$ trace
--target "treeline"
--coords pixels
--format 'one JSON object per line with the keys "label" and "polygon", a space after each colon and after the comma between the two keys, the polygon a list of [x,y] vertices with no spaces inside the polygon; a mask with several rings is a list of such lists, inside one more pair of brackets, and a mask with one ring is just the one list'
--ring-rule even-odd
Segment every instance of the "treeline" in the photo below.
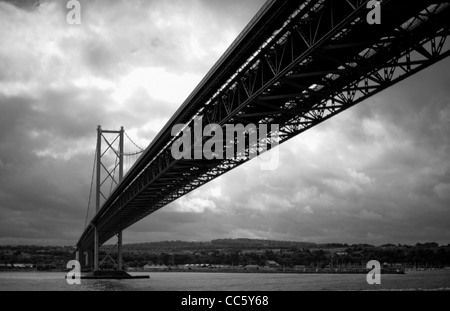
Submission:
{"label": "treeline", "polygon": [[[241,250],[264,249],[322,249],[358,247],[363,248],[372,248],[376,246],[368,244],[359,244],[333,243],[320,244],[305,242],[268,240],[254,239],[242,239],[218,239],[207,242],[168,241],[128,244],[123,246],[124,250],[135,251],[166,252],[193,251],[198,250],[215,250],[219,249],[228,250]],[[408,248],[412,247],[425,248],[434,248],[440,246],[436,243],[432,242],[422,244],[418,243],[414,246],[406,245],[401,245],[387,244],[378,246],[382,248],[389,247],[401,247]]]}
{"label": "treeline", "polygon": [[[209,242],[192,242],[176,241],[134,244],[124,245],[123,262],[127,267],[143,267],[147,265],[164,265],[171,266],[193,264],[227,265],[234,266],[257,265],[264,266],[268,260],[273,261],[284,267],[305,266],[315,267],[340,266],[350,265],[360,266],[374,259],[390,265],[400,264],[413,267],[439,267],[450,266],[450,246],[440,246],[436,243],[418,243],[414,246],[387,244],[379,246],[364,244],[342,244],[338,243],[320,244],[301,242],[277,241],[242,239],[222,239]],[[15,264],[33,264],[38,270],[59,269],[64,269],[68,261],[75,258],[75,249],[70,247],[14,246],[0,246],[0,262],[1,266]],[[105,246],[100,249],[100,257],[105,256],[109,247]],[[107,261],[103,267],[107,268],[109,263]]]}
{"label": "treeline", "polygon": [[384,264],[392,265],[399,264],[406,266],[417,267],[439,267],[450,266],[450,248],[446,247],[440,247],[436,249],[412,247],[408,249],[397,248],[384,248],[376,247],[362,248],[358,246],[348,248],[338,254],[325,249],[301,249],[253,251],[245,250],[228,250],[198,251],[190,253],[133,253],[128,252],[123,255],[124,261],[131,267],[142,267],[146,265],[166,265],[171,266],[175,265],[196,264],[227,265],[255,265],[264,266],[268,260],[274,261],[285,267],[294,267],[298,265],[311,266],[309,267],[346,266],[350,265],[357,266],[362,266],[371,260],[377,260]]}
{"label": "treeline", "polygon": [[33,265],[38,270],[45,270],[64,269],[68,261],[74,259],[74,247],[65,247],[53,246],[49,247],[39,246],[8,246],[0,246],[0,268],[4,270],[10,269],[11,266],[18,264]]}

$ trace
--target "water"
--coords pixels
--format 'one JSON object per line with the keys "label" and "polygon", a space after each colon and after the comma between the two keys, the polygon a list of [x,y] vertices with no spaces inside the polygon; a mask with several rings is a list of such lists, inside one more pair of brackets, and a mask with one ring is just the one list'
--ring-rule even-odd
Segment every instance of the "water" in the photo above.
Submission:
{"label": "water", "polygon": [[169,273],[165,272],[131,273],[135,275],[150,275],[150,279],[122,280],[82,280],[82,285],[68,285],[65,279],[65,273],[57,272],[0,272],[0,291],[20,290],[25,291],[41,290],[62,291],[163,291],[169,290],[174,291],[200,290],[205,291],[295,291],[352,290],[450,290],[450,271],[411,271],[404,275],[381,275],[381,285],[367,285],[365,274],[268,274],[232,273]]}

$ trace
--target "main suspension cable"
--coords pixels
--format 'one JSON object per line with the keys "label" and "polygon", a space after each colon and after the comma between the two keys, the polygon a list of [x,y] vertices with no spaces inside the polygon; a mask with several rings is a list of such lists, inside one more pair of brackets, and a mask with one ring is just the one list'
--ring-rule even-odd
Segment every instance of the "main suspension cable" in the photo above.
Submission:
{"label": "main suspension cable", "polygon": [[144,148],[142,148],[138,145],[131,139],[127,133],[127,132],[124,131],[124,132],[126,136],[131,142],[131,143],[137,147],[140,151],[141,153],[145,151]]}
{"label": "main suspension cable", "polygon": [[92,172],[91,183],[90,191],[89,195],[87,211],[85,220],[84,231],[86,228],[87,222],[89,213],[90,205],[92,194],[93,186],[95,171],[97,156],[97,149],[96,147],[94,158],[94,163]]}

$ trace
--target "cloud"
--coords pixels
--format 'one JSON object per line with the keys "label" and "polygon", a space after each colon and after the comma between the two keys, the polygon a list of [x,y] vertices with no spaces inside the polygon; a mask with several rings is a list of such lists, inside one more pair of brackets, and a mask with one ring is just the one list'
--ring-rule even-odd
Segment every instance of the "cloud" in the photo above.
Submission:
{"label": "cloud", "polygon": [[[195,0],[191,1],[96,1],[82,1],[82,25],[67,25],[65,1],[0,1],[0,244],[74,244],[83,230],[88,201],[97,124],[106,129],[118,129],[122,125],[137,144],[146,147],[206,73],[263,4],[264,0],[244,1]],[[202,187],[142,220],[125,231],[125,242],[165,240],[204,240],[229,237],[246,237],[324,242],[411,243],[433,240],[449,244],[450,123],[449,60],[445,60],[279,146],[280,165],[275,171],[261,171],[258,161],[252,161]],[[128,143],[125,148],[137,148]],[[94,215],[91,207],[88,219]]]}
{"label": "cloud", "polygon": [[[215,5],[207,6],[203,3],[179,1],[167,2],[151,1],[141,2],[82,1],[82,25],[70,26],[65,21],[66,10],[63,1],[15,1],[8,3],[0,1],[0,111],[0,203],[1,243],[44,243],[73,244],[81,233],[86,211],[96,127],[100,123],[104,128],[115,129],[123,125],[138,144],[146,146],[196,85],[259,7],[258,1],[240,6],[239,17],[223,16]],[[187,201],[184,213],[208,211],[215,202],[194,198]],[[211,193],[212,198],[220,196],[220,186]],[[227,6],[217,2],[220,7]]]}
{"label": "cloud", "polygon": [[383,216],[380,215],[371,211],[363,210],[361,212],[356,215],[356,217],[365,220],[379,220],[383,219]]}
{"label": "cloud", "polygon": [[8,3],[17,7],[18,8],[29,11],[35,10],[39,6],[40,2],[39,0],[1,0],[4,1],[6,3]]}
{"label": "cloud", "polygon": [[179,212],[204,213],[206,209],[215,209],[216,207],[214,202],[210,200],[199,198],[195,198],[191,199],[186,197],[182,197],[177,201],[176,205],[173,210],[177,212]]}
{"label": "cloud", "polygon": [[434,187],[434,191],[438,197],[442,200],[449,200],[450,198],[450,184],[444,184],[440,183]]}
{"label": "cloud", "polygon": [[309,214],[314,214],[314,213],[311,207],[308,205],[309,206],[305,206],[303,209],[304,213]]}
{"label": "cloud", "polygon": [[201,76],[198,75],[186,74],[181,75],[168,72],[163,68],[155,68],[151,67],[145,68],[140,68],[133,70],[121,79],[119,88],[115,90],[115,94],[113,95],[117,101],[122,102],[136,93],[136,91],[145,91],[154,99],[171,103],[178,105],[184,101],[188,96],[189,94],[201,80]]}

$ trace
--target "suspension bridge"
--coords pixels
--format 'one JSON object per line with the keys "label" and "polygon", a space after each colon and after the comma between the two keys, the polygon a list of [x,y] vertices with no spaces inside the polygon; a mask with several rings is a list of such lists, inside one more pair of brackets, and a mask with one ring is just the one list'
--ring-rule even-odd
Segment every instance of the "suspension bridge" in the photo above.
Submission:
{"label": "suspension bridge", "polygon": [[[251,155],[261,153],[260,144],[274,144],[268,137],[258,137],[256,144],[247,144],[245,156],[219,159],[175,159],[171,154],[171,147],[179,135],[171,135],[174,125],[183,124],[193,127],[198,116],[202,116],[205,122],[223,127],[227,124],[278,124],[277,136],[280,144],[422,70],[450,55],[448,38],[450,33],[450,1],[428,0],[380,0],[381,24],[371,25],[367,22],[368,1],[356,0],[312,0],[296,1],[268,0],[144,151],[138,150],[139,157],[124,176],[124,131],[104,131],[99,126],[96,156],[97,181],[96,186],[96,214],[87,224],[77,244],[77,258],[85,257],[82,264],[99,271],[99,246],[116,236],[118,237],[117,268],[122,270],[122,231],[171,202],[248,161]],[[106,147],[114,152],[116,159],[111,165],[103,165],[102,139],[106,142]],[[106,180],[100,178],[102,168],[110,180],[115,180],[118,168],[118,179],[104,190]],[[103,135],[118,135],[118,147],[114,147]],[[195,147],[195,139],[192,146],[183,152],[191,152]]]}

